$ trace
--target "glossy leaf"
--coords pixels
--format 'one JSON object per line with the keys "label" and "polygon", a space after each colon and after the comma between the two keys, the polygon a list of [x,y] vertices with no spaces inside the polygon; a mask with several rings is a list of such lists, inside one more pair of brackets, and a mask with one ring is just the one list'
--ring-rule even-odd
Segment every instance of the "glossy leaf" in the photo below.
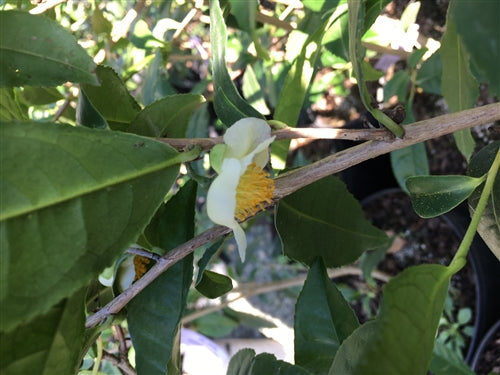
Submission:
{"label": "glossy leaf", "polygon": [[375,320],[365,323],[343,342],[330,369],[329,374],[373,374],[374,370],[381,374],[426,374],[430,362],[439,320],[442,313],[451,275],[447,268],[440,265],[431,264],[411,267],[406,269],[387,283],[384,287],[380,310]]}
{"label": "glossy leaf", "polygon": [[[455,20],[452,15],[452,5],[448,10],[446,24],[446,30],[443,36],[440,50],[440,54],[443,68],[443,74],[441,78],[441,91],[448,105],[450,112],[457,112],[474,107],[479,94],[479,87],[478,83],[472,74],[469,65],[469,55],[463,42],[461,36],[457,34]],[[471,129],[463,129],[454,134],[457,146],[467,160],[469,160],[475,148],[475,142],[471,135]]]}
{"label": "glossy leaf", "polygon": [[100,65],[95,69],[100,82],[100,86],[89,85],[89,84],[82,85],[82,90],[90,102],[94,107],[106,121],[112,130],[126,130],[129,124],[136,116],[140,112],[141,108],[132,96],[131,96],[124,83],[114,70],[109,67]]}
{"label": "glossy leaf", "polygon": [[[494,183],[493,188],[486,207],[480,220],[477,231],[481,236],[484,241],[500,261],[500,173],[497,173]],[[481,150],[472,158],[467,170],[467,174],[473,177],[478,177],[488,172],[496,156],[500,149],[500,141],[495,141]],[[468,203],[470,211],[473,213],[478,202],[482,189],[478,188],[469,198]]]}
{"label": "glossy leaf", "polygon": [[80,351],[84,342],[85,321],[84,304],[85,290],[80,290],[70,297],[61,301],[44,314],[38,316],[30,322],[21,324],[14,330],[8,333],[1,332],[0,337],[0,372],[4,375],[28,374],[32,375],[53,374],[75,374],[80,366]]}
{"label": "glossy leaf", "polygon": [[126,131],[141,135],[155,137],[182,138],[186,136],[186,134],[190,118],[197,107],[206,101],[202,95],[186,94],[179,94],[165,97],[149,105],[143,109],[131,123]]}
{"label": "glossy leaf", "polygon": [[44,16],[36,16],[22,11],[0,11],[0,87],[29,85],[34,86],[56,86],[68,81],[83,83],[97,84],[98,82],[94,73],[95,65],[92,59],[76,41],[74,37],[57,23]]}
{"label": "glossy leaf", "polygon": [[4,123],[0,128],[0,157],[2,165],[2,178],[0,182],[0,248],[2,253],[1,292],[1,330],[7,330],[46,311],[54,304],[86,284],[106,267],[131,243],[137,239],[177,177],[179,163],[194,157],[198,152],[180,154],[168,146],[153,140],[133,135],[102,130],[45,123],[26,122],[22,123]]}
{"label": "glossy leaf", "polygon": [[420,216],[424,218],[435,217],[450,211],[470,196],[475,189],[484,181],[484,177],[473,178],[473,177],[458,175],[444,175],[442,176],[418,176],[410,177],[406,180],[406,184],[415,212]]}
{"label": "glossy leaf", "polygon": [[214,103],[215,111],[220,120],[229,127],[240,119],[247,117],[263,118],[263,116],[258,112],[240,96],[229,75],[226,64],[225,56],[227,37],[225,24],[219,4],[219,0],[214,0],[210,2],[210,18],[211,22],[210,33],[210,38],[212,47],[213,59]]}
{"label": "glossy leaf", "polygon": [[[192,281],[193,267],[193,255],[190,254],[163,273],[135,297],[127,306],[127,322],[136,353],[136,367],[139,374],[165,374],[168,362],[179,353],[172,353],[179,323],[185,308],[187,294]],[[192,238],[194,234],[194,217],[197,186],[194,181],[190,181],[159,210],[146,230],[146,234],[151,244],[169,250]]]}
{"label": "glossy leaf", "polygon": [[348,0],[349,28],[349,54],[353,69],[353,73],[357,80],[361,98],[364,106],[373,116],[373,117],[398,137],[401,137],[405,134],[403,128],[378,109],[373,108],[371,104],[371,99],[366,86],[362,68],[362,63],[364,56],[364,51],[361,43],[361,39],[365,30],[364,28],[365,16],[365,4],[357,0]]}
{"label": "glossy leaf", "polygon": [[231,278],[226,276],[209,270],[204,270],[201,279],[196,286],[196,288],[200,293],[209,298],[216,298],[221,296],[227,293],[232,290],[233,286]]}
{"label": "glossy leaf", "polygon": [[322,260],[318,257],[313,263],[296,304],[294,328],[295,336],[295,363],[315,374],[327,374],[336,353],[340,345],[359,325],[356,315],[335,285],[329,278]]}
{"label": "glossy leaf", "polygon": [[291,258],[307,264],[311,265],[316,257],[322,257],[327,267],[336,267],[353,262],[366,250],[375,248],[386,243],[388,239],[384,232],[370,224],[364,217],[360,205],[348,191],[344,184],[338,178],[331,176],[322,179],[299,190],[284,198],[278,203],[276,211],[276,226],[283,245],[284,253]]}
{"label": "glossy leaf", "polygon": [[500,34],[498,31],[500,8],[500,2],[493,0],[482,1],[480,5],[474,2],[454,0],[450,2],[450,11],[456,24],[457,31],[460,35],[465,46],[470,55],[471,67],[478,80],[489,83],[489,89],[492,95],[500,96],[500,69],[498,69],[498,61],[500,61]]}

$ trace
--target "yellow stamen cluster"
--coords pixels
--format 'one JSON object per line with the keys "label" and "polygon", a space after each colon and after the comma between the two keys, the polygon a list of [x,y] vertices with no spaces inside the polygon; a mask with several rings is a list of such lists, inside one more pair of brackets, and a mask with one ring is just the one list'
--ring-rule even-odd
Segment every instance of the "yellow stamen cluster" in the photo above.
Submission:
{"label": "yellow stamen cluster", "polygon": [[148,269],[147,266],[150,262],[150,259],[142,256],[136,255],[133,260],[134,264],[135,276],[134,282],[140,278],[146,273]]}
{"label": "yellow stamen cluster", "polygon": [[236,203],[235,218],[240,221],[242,221],[248,217],[253,215],[265,207],[264,203],[270,204],[274,193],[274,181],[270,178],[268,173],[264,171],[254,163],[251,163],[247,168],[243,175],[240,178],[236,191]]}

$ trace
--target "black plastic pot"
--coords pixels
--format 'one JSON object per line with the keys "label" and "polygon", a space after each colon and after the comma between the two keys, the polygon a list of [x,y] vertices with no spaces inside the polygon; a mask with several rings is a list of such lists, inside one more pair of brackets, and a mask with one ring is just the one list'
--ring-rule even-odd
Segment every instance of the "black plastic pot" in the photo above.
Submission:
{"label": "black plastic pot", "polygon": [[[500,300],[499,296],[500,286],[500,263],[477,233],[468,254],[468,258],[474,270],[475,285],[476,291],[476,311],[473,337],[467,354],[466,361],[472,367],[474,357],[483,338],[491,327],[500,319]],[[470,222],[470,217],[466,205],[462,204],[452,211],[444,216],[460,237],[464,235]]]}
{"label": "black plastic pot", "polygon": [[500,336],[500,319],[490,329],[483,338],[478,347],[472,359],[471,363],[471,367],[475,372],[479,372],[487,374],[495,370],[491,367],[497,366],[500,359],[497,355],[497,357],[488,358],[489,361],[492,361],[496,363],[481,363],[485,361],[484,357],[488,349],[494,346],[498,347],[498,343],[495,343],[496,337]]}

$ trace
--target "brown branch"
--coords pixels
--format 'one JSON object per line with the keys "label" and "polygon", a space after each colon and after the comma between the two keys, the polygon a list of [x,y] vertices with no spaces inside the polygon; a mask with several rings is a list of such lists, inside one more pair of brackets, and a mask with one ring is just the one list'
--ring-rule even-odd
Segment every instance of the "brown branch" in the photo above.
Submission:
{"label": "brown branch", "polygon": [[301,188],[326,176],[336,173],[367,160],[395,150],[401,149],[421,142],[455,132],[464,129],[500,120],[500,103],[495,103],[479,107],[418,122],[405,126],[405,138],[396,138],[391,141],[369,141],[334,154],[309,165],[278,176],[275,180],[275,193],[274,198],[275,202]]}
{"label": "brown branch", "polygon": [[222,226],[215,226],[170,251],[158,260],[156,264],[141,278],[97,312],[87,318],[86,323],[87,328],[93,327],[101,323],[107,316],[118,313],[126,304],[142,290],[146,287],[162,273],[164,272],[174,264],[198,248],[230,232],[230,229]]}
{"label": "brown branch", "polygon": [[124,362],[119,359],[112,354],[106,351],[103,351],[103,359],[109,362],[115,366],[125,375],[137,375],[137,374],[135,370],[128,362],[128,361]]}
{"label": "brown branch", "polygon": [[[356,141],[371,140],[383,140],[388,141],[393,139],[392,133],[385,129],[355,129],[333,128],[297,128],[288,127],[272,132],[272,135],[276,137],[276,140],[293,139],[339,139]],[[223,136],[211,138],[157,138],[157,140],[168,144],[174,148],[181,150],[194,145],[200,146],[204,151],[209,150],[217,144],[223,143]]]}
{"label": "brown branch", "polygon": [[[402,148],[460,130],[500,120],[500,103],[493,103],[485,106],[434,118],[405,126],[405,137],[401,139],[396,138],[391,141],[368,141],[335,154],[309,165],[281,175],[275,179],[275,185],[274,204],[280,199],[309,184],[331,174],[336,173],[369,159]],[[103,321],[107,316],[118,312],[134,297],[162,273],[197,248],[214,240],[230,232],[230,228],[215,226],[167,253],[140,279],[96,313],[88,317],[86,323],[87,328],[93,327]]]}

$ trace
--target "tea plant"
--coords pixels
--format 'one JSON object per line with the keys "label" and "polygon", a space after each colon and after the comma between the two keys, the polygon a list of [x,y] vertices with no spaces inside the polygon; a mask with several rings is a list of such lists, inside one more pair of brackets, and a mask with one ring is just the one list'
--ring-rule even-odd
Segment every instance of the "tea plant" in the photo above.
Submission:
{"label": "tea plant", "polygon": [[[364,58],[371,27],[388,1],[305,1],[300,9],[271,2],[271,13],[255,0],[195,2],[47,1],[37,5],[21,0],[0,0],[0,248],[1,254],[0,367],[5,374],[59,374],[101,372],[111,363],[127,374],[180,374],[180,328],[191,286],[210,299],[222,296],[232,289],[232,279],[209,269],[214,256],[219,253],[223,237],[234,231],[240,255],[246,257],[245,221],[264,210],[273,216],[285,256],[308,267],[308,274],[295,306],[295,364],[279,361],[273,355],[244,350],[232,357],[227,374],[425,374],[430,367],[435,340],[451,277],[463,267],[474,234],[478,231],[498,259],[500,246],[500,153],[498,140],[475,152],[470,128],[500,120],[499,103],[475,107],[480,82],[488,85],[491,95],[500,95],[500,73],[498,69],[498,2],[450,2],[441,48],[425,61],[423,48],[408,56],[410,92],[396,90],[407,111],[406,121],[373,103],[366,81],[378,75]],[[425,218],[442,214],[468,199],[471,223],[450,265],[427,264],[409,267],[386,283],[376,317],[362,325],[326,270],[351,264],[368,250],[387,245],[388,236],[365,219],[359,204],[334,174],[366,160],[393,151],[393,169],[412,198],[416,212]],[[320,65],[337,67],[342,71],[331,78],[351,76],[356,80],[364,107],[381,127],[349,130],[295,128]],[[421,142],[453,133],[470,167],[466,176],[429,176]],[[296,169],[285,169],[291,138],[350,139],[365,142]],[[452,113],[415,123],[412,113],[412,92],[435,80]],[[229,68],[244,70],[241,96]],[[124,329],[129,332],[135,354],[134,368],[130,363]],[[443,68],[429,76],[431,62]],[[269,52],[287,44],[278,57]],[[209,128],[225,136],[209,137]],[[195,270],[193,252],[199,248]]]}

